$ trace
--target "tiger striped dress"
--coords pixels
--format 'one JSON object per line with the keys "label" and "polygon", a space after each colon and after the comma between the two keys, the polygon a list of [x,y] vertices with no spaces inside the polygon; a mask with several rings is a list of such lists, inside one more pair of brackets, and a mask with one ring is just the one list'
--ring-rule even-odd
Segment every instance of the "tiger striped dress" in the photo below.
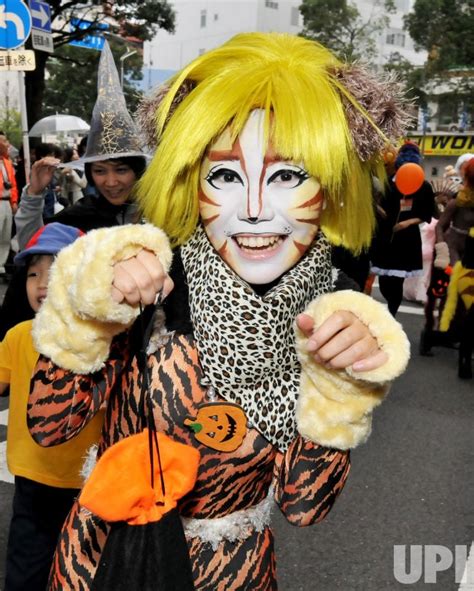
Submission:
{"label": "tiger striped dress", "polygon": [[[317,522],[326,516],[343,487],[349,471],[349,453],[319,446],[297,436],[285,453],[281,453],[254,428],[249,428],[241,445],[234,452],[219,452],[199,443],[184,422],[186,418],[196,416],[200,404],[207,402],[207,389],[201,385],[202,372],[193,335],[175,333],[164,346],[148,356],[153,412],[157,428],[177,441],[197,447],[202,457],[194,490],[180,501],[179,511],[184,518],[216,519],[255,507],[271,494],[290,523],[301,527]],[[29,428],[35,440],[43,446],[55,445],[73,437],[86,425],[106,402],[105,418],[99,448],[99,456],[111,445],[132,434],[140,432],[144,426],[140,410],[142,378],[128,333],[115,337],[108,361],[103,371],[84,376],[77,375],[59,368],[46,358],[41,357],[34,376],[28,411]],[[196,591],[268,591],[277,589],[272,530],[266,524],[260,528],[249,528],[245,536],[235,540],[223,539],[214,545],[197,537],[187,537]],[[62,530],[50,575],[49,590],[58,591],[90,589],[109,530],[108,524],[86,511],[76,502]]]}

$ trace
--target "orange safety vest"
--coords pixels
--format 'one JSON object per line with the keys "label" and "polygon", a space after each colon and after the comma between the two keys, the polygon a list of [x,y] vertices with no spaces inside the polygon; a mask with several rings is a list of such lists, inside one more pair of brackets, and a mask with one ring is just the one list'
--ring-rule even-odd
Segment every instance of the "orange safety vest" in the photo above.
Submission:
{"label": "orange safety vest", "polygon": [[[5,157],[0,157],[6,170],[8,179],[11,185],[10,192],[10,202],[12,205],[18,203],[18,191],[15,177],[15,173],[13,165],[10,159]],[[3,192],[4,184],[4,179],[2,174],[0,174],[0,193]]]}

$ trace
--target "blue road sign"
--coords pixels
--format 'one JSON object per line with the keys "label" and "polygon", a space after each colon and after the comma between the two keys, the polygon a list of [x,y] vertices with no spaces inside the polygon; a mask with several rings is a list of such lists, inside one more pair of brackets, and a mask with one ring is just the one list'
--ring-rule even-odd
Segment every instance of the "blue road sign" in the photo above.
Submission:
{"label": "blue road sign", "polygon": [[23,45],[28,38],[31,32],[31,16],[27,6],[22,0],[0,0],[0,49],[14,49]]}
{"label": "blue road sign", "polygon": [[29,0],[29,3],[32,20],[32,27],[45,32],[50,33],[52,32],[51,21],[51,16],[50,7],[48,3],[38,0]]}
{"label": "blue road sign", "polygon": [[[93,34],[85,36],[82,40],[73,40],[68,44],[75,46],[93,49],[101,51],[105,42],[104,36],[97,32]],[[78,19],[71,19],[70,26],[72,31],[76,29],[88,29],[92,23],[89,21]],[[109,29],[109,25],[105,23],[97,23],[96,27],[104,31]]]}

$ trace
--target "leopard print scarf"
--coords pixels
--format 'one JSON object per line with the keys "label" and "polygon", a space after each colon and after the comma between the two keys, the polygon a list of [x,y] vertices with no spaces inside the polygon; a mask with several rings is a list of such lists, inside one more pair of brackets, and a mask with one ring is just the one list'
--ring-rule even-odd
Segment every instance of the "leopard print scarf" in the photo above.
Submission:
{"label": "leopard print scarf", "polygon": [[330,254],[330,246],[323,234],[319,232],[312,247],[294,268],[290,270],[265,295],[260,296],[227,265],[211,245],[203,229],[200,225],[181,250],[184,267],[189,287],[189,297],[192,323],[203,372],[219,396],[242,407],[246,413],[249,425],[259,430],[263,436],[282,451],[286,450],[296,434],[295,407],[299,389],[300,368],[295,349],[294,318],[305,309],[309,302],[332,289]]}

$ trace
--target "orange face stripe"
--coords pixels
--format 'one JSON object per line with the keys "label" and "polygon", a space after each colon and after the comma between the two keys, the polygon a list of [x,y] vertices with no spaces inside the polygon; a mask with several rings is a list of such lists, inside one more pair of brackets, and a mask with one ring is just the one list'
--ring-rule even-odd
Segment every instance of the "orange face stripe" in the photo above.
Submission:
{"label": "orange face stripe", "polygon": [[309,207],[315,205],[316,205],[322,201],[323,196],[321,191],[319,191],[316,195],[307,201],[300,205],[295,208],[296,209]]}
{"label": "orange face stripe", "polygon": [[297,217],[296,221],[304,223],[312,224],[317,226],[320,222],[320,218],[318,217],[316,218],[302,219],[298,219]]}
{"label": "orange face stripe", "polygon": [[241,160],[241,154],[240,145],[238,145],[238,141],[237,139],[231,150],[210,150],[207,156],[208,160],[212,162],[217,161],[223,161],[227,160],[236,161]]}
{"label": "orange face stripe", "polygon": [[305,245],[294,240],[293,239],[293,243],[301,255],[303,255],[306,251],[307,250],[309,245]]}
{"label": "orange face stripe", "polygon": [[217,203],[216,203],[212,200],[201,190],[199,190],[198,195],[199,200],[204,203],[217,207],[221,207],[221,205]]}
{"label": "orange face stripe", "polygon": [[218,218],[221,216],[218,214],[215,215],[207,218],[201,218],[201,221],[204,226],[206,226],[210,224]]}
{"label": "orange face stripe", "polygon": [[227,248],[227,241],[224,241],[223,245],[217,250],[218,254],[223,258],[226,252]]}

